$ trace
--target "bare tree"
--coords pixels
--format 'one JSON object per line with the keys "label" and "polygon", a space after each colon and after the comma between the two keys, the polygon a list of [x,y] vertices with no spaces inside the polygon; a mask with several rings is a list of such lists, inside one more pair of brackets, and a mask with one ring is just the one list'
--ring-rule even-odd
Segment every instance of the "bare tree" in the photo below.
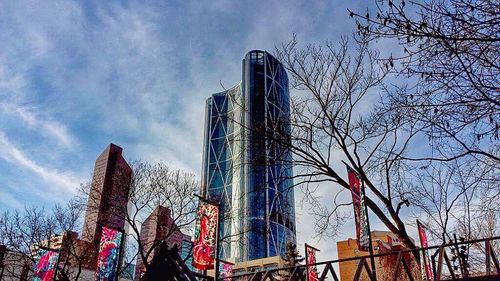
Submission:
{"label": "bare tree", "polygon": [[[343,165],[337,165],[344,158],[360,175],[367,188],[366,204],[373,212],[392,232],[396,234],[411,248],[415,246],[406,229],[406,225],[399,212],[401,207],[408,201],[398,193],[395,187],[402,183],[399,174],[399,164],[395,156],[404,155],[408,149],[408,145],[419,132],[419,128],[413,126],[397,115],[389,115],[379,114],[373,106],[381,97],[376,91],[381,85],[388,71],[378,63],[378,53],[368,48],[368,40],[362,38],[357,42],[350,42],[345,38],[337,45],[329,41],[325,46],[308,45],[303,49],[299,48],[295,39],[275,50],[277,56],[292,77],[291,86],[299,92],[292,102],[291,137],[287,143],[294,156],[295,178],[300,179],[296,184],[306,183],[312,204],[321,205],[310,188],[319,183],[336,183],[344,189],[350,188],[344,176],[346,172]],[[335,224],[335,217],[343,218],[339,208],[346,204],[341,202],[329,209],[319,209],[323,213],[316,213],[319,222],[324,223],[320,228],[323,232]],[[401,109],[398,114],[403,115],[405,111]]]}
{"label": "bare tree", "polygon": [[[399,192],[407,194],[413,215],[424,222],[435,239],[435,244],[443,244],[453,240],[453,234],[461,236],[468,240],[488,237],[492,235],[478,236],[475,230],[476,217],[483,212],[483,208],[498,200],[498,195],[485,196],[485,193],[490,193],[497,181],[494,169],[487,165],[478,166],[474,163],[468,163],[455,160],[445,164],[438,162],[431,162],[428,166],[423,166],[408,173],[411,179],[406,181]],[[482,226],[486,229],[491,227],[495,228],[494,224],[487,225],[483,219]]]}
{"label": "bare tree", "polygon": [[[398,235],[409,248],[416,247],[406,228],[412,223],[405,208],[420,214],[425,213],[432,217],[435,231],[442,242],[449,241],[450,235],[461,223],[472,218],[472,212],[480,211],[476,204],[497,201],[498,183],[496,161],[494,152],[499,143],[493,141],[491,147],[481,146],[478,151],[471,151],[479,144],[468,142],[459,149],[467,149],[458,154],[454,143],[463,136],[439,133],[440,139],[430,133],[435,131],[436,122],[415,117],[417,105],[413,106],[394,102],[396,98],[410,100],[400,88],[388,86],[387,77],[393,69],[369,47],[374,35],[364,29],[355,36],[355,42],[344,40],[337,44],[328,41],[325,45],[310,45],[300,48],[296,38],[276,49],[277,58],[282,62],[292,78],[291,86],[297,91],[292,103],[291,137],[281,134],[273,139],[277,142],[288,145],[294,156],[296,185],[304,184],[306,196],[310,203],[317,220],[319,234],[323,234],[345,222],[346,217],[341,208],[349,204],[349,200],[343,201],[339,193],[350,187],[344,178],[345,168],[338,163],[343,160],[359,174],[367,189],[366,205],[390,231]],[[336,183],[342,187],[325,208],[317,189],[321,183]],[[472,130],[466,128],[460,131],[464,136],[477,138]],[[486,190],[489,198],[480,197]],[[437,110],[431,113],[444,115]],[[429,151],[438,153],[428,156]],[[420,112],[426,116],[429,112]]]}
{"label": "bare tree", "polygon": [[433,143],[429,155],[408,158],[413,160],[429,159],[448,161],[461,157],[470,156],[486,161],[490,161],[490,165],[498,166],[500,160],[498,143],[500,123],[500,94],[498,86],[500,82],[500,9],[497,1],[485,0],[462,0],[394,1],[377,1],[376,13],[358,13],[350,10],[350,15],[355,18],[359,33],[368,34],[375,39],[393,40],[395,44],[401,47],[401,55],[386,57],[387,65],[393,66],[392,70],[405,80],[393,94],[387,96],[384,102],[388,111],[404,107],[409,109],[404,117],[424,124],[426,133]]}
{"label": "bare tree", "polygon": [[[118,175],[114,179],[113,192],[106,194],[108,200],[124,200],[124,194],[128,194],[126,204],[115,204],[106,211],[111,219],[125,221],[128,229],[125,234],[128,241],[123,258],[123,265],[120,269],[119,274],[130,264],[140,258],[146,270],[154,254],[163,241],[172,247],[175,242],[180,248],[182,241],[182,232],[190,232],[196,209],[195,198],[193,194],[199,191],[199,185],[194,175],[180,170],[173,170],[162,163],[154,165],[142,162],[135,162],[133,166],[132,181]],[[0,216],[0,244],[7,246],[8,250],[16,253],[15,257],[21,261],[27,270],[32,270],[32,265],[35,260],[36,248],[42,246],[59,250],[60,256],[58,267],[58,279],[63,280],[78,280],[94,272],[98,246],[94,241],[81,240],[78,236],[81,225],[81,216],[87,204],[101,205],[94,201],[103,197],[95,194],[87,200],[93,186],[98,184],[82,184],[82,192],[76,200],[68,202],[66,206],[56,205],[50,212],[42,208],[26,207],[23,211],[5,212]],[[148,233],[152,239],[140,239],[142,225],[148,219],[159,227],[154,229],[155,234]],[[19,279],[24,272],[15,267],[11,272],[7,272],[13,267],[6,266],[5,275],[14,275]],[[97,212],[100,208],[89,208],[86,212]],[[159,213],[158,209],[165,210]]]}
{"label": "bare tree", "polygon": [[[435,162],[414,171],[414,177],[404,188],[409,195],[412,211],[416,217],[425,222],[429,233],[429,239],[433,240],[434,244],[442,244],[469,241],[485,238],[494,237],[499,234],[500,229],[494,220],[499,216],[492,211],[498,203],[498,189],[495,185],[498,181],[495,170],[487,165],[478,166],[474,162],[464,163],[457,160],[445,163]],[[455,265],[455,275],[465,277],[471,274],[479,274],[485,271],[485,255],[486,251],[484,243],[472,243],[464,245],[449,247],[452,261]],[[493,243],[494,250],[498,252],[498,245]]]}
{"label": "bare tree", "polygon": [[499,199],[498,167],[499,161],[499,124],[500,92],[498,87],[500,75],[500,27],[499,6],[496,1],[484,0],[452,0],[402,1],[377,1],[375,11],[365,12],[349,11],[356,21],[358,32],[373,39],[394,43],[395,50],[399,46],[399,55],[392,54],[384,59],[387,66],[401,82],[391,85],[380,105],[385,114],[397,114],[404,107],[406,114],[400,116],[421,128],[427,137],[429,145],[428,153],[401,155],[400,159],[414,161],[412,168],[418,179],[413,186],[413,206],[428,215],[431,228],[443,242],[452,240],[452,233],[470,240],[498,235],[498,227],[495,223],[495,207]]}
{"label": "bare tree", "polygon": [[[125,180],[121,183],[118,176],[115,185],[124,190],[115,194],[108,194],[110,200],[122,200],[122,194],[128,194],[128,204],[117,204],[110,210],[112,217],[125,221],[126,243],[124,260],[120,272],[124,270],[128,265],[136,260],[140,262],[143,271],[148,271],[150,263],[161,244],[165,241],[171,248],[175,243],[180,248],[182,241],[182,233],[190,232],[195,218],[197,198],[192,195],[200,190],[199,183],[193,174],[178,170],[173,170],[163,163],[151,164],[146,162],[136,161],[131,164],[132,172],[131,180]],[[82,189],[81,201],[87,203],[86,199],[91,193],[92,185],[85,185]],[[94,196],[100,199],[101,196]],[[92,211],[87,208],[87,212]]]}
{"label": "bare tree", "polygon": [[65,280],[71,276],[71,280],[79,280],[86,253],[90,248],[77,247],[75,242],[80,223],[81,210],[77,204],[73,201],[69,201],[66,205],[56,205],[53,209],[48,211],[42,208],[34,207],[25,207],[23,211],[16,210],[12,212],[7,211],[2,214],[0,218],[0,244],[6,245],[7,251],[11,254],[5,255],[10,257],[6,262],[4,276],[12,278],[23,278],[27,276],[27,271],[32,271],[38,247],[44,247],[53,248],[60,251],[60,257],[58,267],[58,275]]}
{"label": "bare tree", "polygon": [[172,170],[163,164],[150,165],[142,163],[135,165],[134,174],[131,189],[131,196],[129,201],[132,207],[131,212],[125,219],[130,226],[134,237],[140,236],[139,225],[145,222],[140,217],[147,212],[156,217],[155,220],[162,220],[160,211],[156,214],[153,213],[158,206],[161,206],[169,209],[172,222],[167,224],[161,225],[162,229],[154,240],[150,241],[141,241],[141,239],[136,239],[138,246],[138,256],[142,261],[147,271],[150,265],[149,261],[152,259],[152,255],[160,246],[163,241],[168,241],[175,235],[179,235],[180,231],[185,233],[191,230],[195,218],[196,208],[196,201],[193,194],[200,190],[199,183],[193,174],[188,173],[178,170]]}

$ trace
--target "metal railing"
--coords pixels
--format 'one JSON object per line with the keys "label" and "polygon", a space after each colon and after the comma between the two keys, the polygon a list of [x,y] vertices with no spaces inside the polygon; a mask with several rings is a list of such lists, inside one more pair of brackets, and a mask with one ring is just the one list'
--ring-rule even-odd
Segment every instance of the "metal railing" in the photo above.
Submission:
{"label": "metal railing", "polygon": [[[374,276],[368,262],[371,256],[367,255],[321,262],[314,264],[318,269],[318,280],[322,281],[327,279],[338,281],[360,280],[364,274],[363,280],[384,281],[423,280],[421,273],[420,257],[425,250],[432,258],[431,264],[435,281],[448,280],[500,280],[500,269],[498,257],[493,246],[497,243],[500,248],[500,236],[489,238],[451,243],[423,248],[395,251],[373,255],[374,258],[395,257],[395,261],[391,265],[390,277],[378,278]],[[238,274],[223,278],[219,277],[217,281],[233,280],[256,281],[306,281],[306,265],[300,265],[293,267],[288,267]],[[355,273],[347,280],[345,277],[341,280],[335,265],[356,260]],[[466,249],[468,254],[467,260],[456,256],[459,249]],[[416,261],[416,269],[409,264],[407,256],[410,256]],[[480,276],[489,276],[488,279],[476,279]],[[452,256],[450,260],[450,251]]]}

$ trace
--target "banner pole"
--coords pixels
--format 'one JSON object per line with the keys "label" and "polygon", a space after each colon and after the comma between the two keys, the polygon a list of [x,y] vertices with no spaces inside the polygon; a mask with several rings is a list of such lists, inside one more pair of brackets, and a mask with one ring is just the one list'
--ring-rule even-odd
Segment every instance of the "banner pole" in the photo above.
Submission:
{"label": "banner pole", "polygon": [[119,280],[119,276],[121,272],[120,272],[122,264],[122,261],[124,253],[125,239],[125,230],[123,229],[116,233],[121,233],[122,235],[119,248],[119,253],[117,258],[118,258],[117,262],[118,262],[116,270],[115,278],[113,278],[117,281]]}
{"label": "banner pole", "polygon": [[304,245],[305,249],[305,253],[306,269],[306,281],[309,281],[309,268],[308,259],[307,246],[308,246],[306,242]]}
{"label": "banner pole", "polygon": [[[59,279],[57,277],[57,273],[60,261],[61,255],[61,250],[59,249],[58,253],[58,257],[56,262],[56,266],[55,267],[53,276],[54,280],[55,280]],[[1,277],[0,279],[1,281]],[[64,245],[64,242],[63,243]]]}

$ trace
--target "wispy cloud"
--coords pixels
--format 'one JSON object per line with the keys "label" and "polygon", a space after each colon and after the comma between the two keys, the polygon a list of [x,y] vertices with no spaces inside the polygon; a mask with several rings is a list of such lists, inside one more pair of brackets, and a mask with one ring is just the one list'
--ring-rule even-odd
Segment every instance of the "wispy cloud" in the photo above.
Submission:
{"label": "wispy cloud", "polygon": [[12,143],[3,132],[0,132],[0,158],[28,169],[45,181],[51,185],[51,191],[57,191],[65,193],[74,194],[80,182],[83,182],[78,178],[68,173],[61,172],[55,169],[49,168],[37,163],[28,157],[28,155]]}
{"label": "wispy cloud", "polygon": [[[73,192],[82,180],[74,175],[90,174],[95,158],[110,141],[123,146],[126,159],[141,159],[154,162],[159,161],[200,174],[205,100],[211,93],[221,91],[219,80],[228,88],[241,80],[241,60],[246,52],[254,48],[272,51],[274,46],[290,38],[294,31],[302,42],[320,42],[327,39],[335,40],[349,26],[346,5],[366,4],[362,0],[344,1],[317,1],[291,0],[285,5],[280,1],[140,1],[136,0],[124,1],[19,0],[5,1],[0,12],[0,50],[0,160],[6,161],[28,175],[11,186],[22,185],[52,191]],[[304,234],[299,237],[309,243],[313,228],[312,217],[305,214],[307,209],[296,209]],[[9,180],[6,175],[0,185],[5,184]],[[38,180],[47,184],[35,185]],[[295,196],[300,201],[300,191]],[[40,194],[29,194],[35,198]]]}
{"label": "wispy cloud", "polygon": [[57,143],[66,147],[75,147],[77,144],[74,138],[70,134],[65,126],[59,122],[44,118],[41,114],[37,112],[33,109],[23,106],[11,103],[4,103],[0,102],[0,109],[5,113],[9,113],[14,115],[18,117],[27,127],[31,129],[35,129],[37,132],[47,136],[48,137],[54,139]]}
{"label": "wispy cloud", "polygon": [[32,89],[36,87],[30,80],[26,78],[26,74],[18,70],[16,72],[16,67],[8,67],[5,62],[7,59],[0,56],[0,119],[3,114],[13,115],[16,121],[12,125],[18,128],[24,128],[36,131],[37,134],[41,134],[54,141],[56,144],[65,146],[67,148],[76,147],[77,143],[65,126],[50,116],[50,111],[46,109],[42,112],[35,106],[28,102],[32,97]]}

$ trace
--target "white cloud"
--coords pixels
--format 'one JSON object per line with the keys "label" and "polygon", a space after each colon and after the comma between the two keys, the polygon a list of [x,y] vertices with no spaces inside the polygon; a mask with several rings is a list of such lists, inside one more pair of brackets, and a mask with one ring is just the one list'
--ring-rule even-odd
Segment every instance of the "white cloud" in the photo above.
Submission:
{"label": "white cloud", "polygon": [[[241,80],[241,58],[252,48],[267,48],[271,53],[274,45],[290,38],[292,32],[297,32],[300,41],[334,39],[331,34],[343,33],[347,18],[346,3],[298,1],[284,5],[280,1],[247,2],[215,1],[204,3],[189,1],[176,3],[132,1],[126,3],[107,1],[87,5],[82,2],[52,0],[47,1],[14,1],[6,5],[4,15],[0,10],[0,19],[5,20],[8,28],[0,32],[0,51],[5,57],[0,57],[0,89],[16,99],[0,101],[0,109],[20,119],[18,132],[28,129],[37,134],[41,133],[63,146],[73,146],[78,137],[81,146],[71,151],[52,151],[65,162],[36,157],[16,144],[22,143],[43,151],[51,151],[52,142],[42,139],[16,139],[14,135],[0,134],[0,158],[31,171],[50,185],[54,191],[72,192],[81,181],[70,172],[61,171],[91,166],[96,156],[93,152],[100,151],[108,142],[115,142],[123,147],[125,156],[152,161],[162,161],[176,168],[181,168],[200,174],[205,98],[221,89],[219,80],[228,88]],[[297,209],[297,216],[300,223],[299,241],[312,243],[314,223],[306,208]],[[322,259],[336,257],[336,244],[333,238],[318,241]],[[84,163],[78,163],[70,168],[59,163],[75,162],[74,156]],[[353,237],[353,232],[346,231],[346,235]]]}
{"label": "white cloud", "polygon": [[28,128],[53,140],[57,143],[67,148],[76,147],[77,143],[64,125],[50,117],[50,112],[45,109],[43,115],[32,103],[25,101],[30,99],[31,91],[33,87],[23,73],[7,66],[4,59],[0,58],[0,117],[4,114],[9,114],[15,116],[20,122],[13,125],[17,128]]}
{"label": "white cloud", "polygon": [[79,179],[74,175],[46,167],[37,163],[31,159],[21,150],[12,143],[3,132],[0,132],[0,158],[28,169],[45,181],[50,184],[50,191],[57,192],[61,192],[65,194],[75,194],[79,183],[84,181]]}
{"label": "white cloud", "polygon": [[4,103],[0,102],[0,109],[5,113],[9,113],[15,115],[31,129],[37,132],[47,136],[55,140],[59,144],[64,146],[68,148],[77,146],[76,140],[72,137],[67,128],[62,124],[58,122],[42,117],[40,113],[36,112],[34,109],[31,109],[26,106],[22,106],[11,103]]}

